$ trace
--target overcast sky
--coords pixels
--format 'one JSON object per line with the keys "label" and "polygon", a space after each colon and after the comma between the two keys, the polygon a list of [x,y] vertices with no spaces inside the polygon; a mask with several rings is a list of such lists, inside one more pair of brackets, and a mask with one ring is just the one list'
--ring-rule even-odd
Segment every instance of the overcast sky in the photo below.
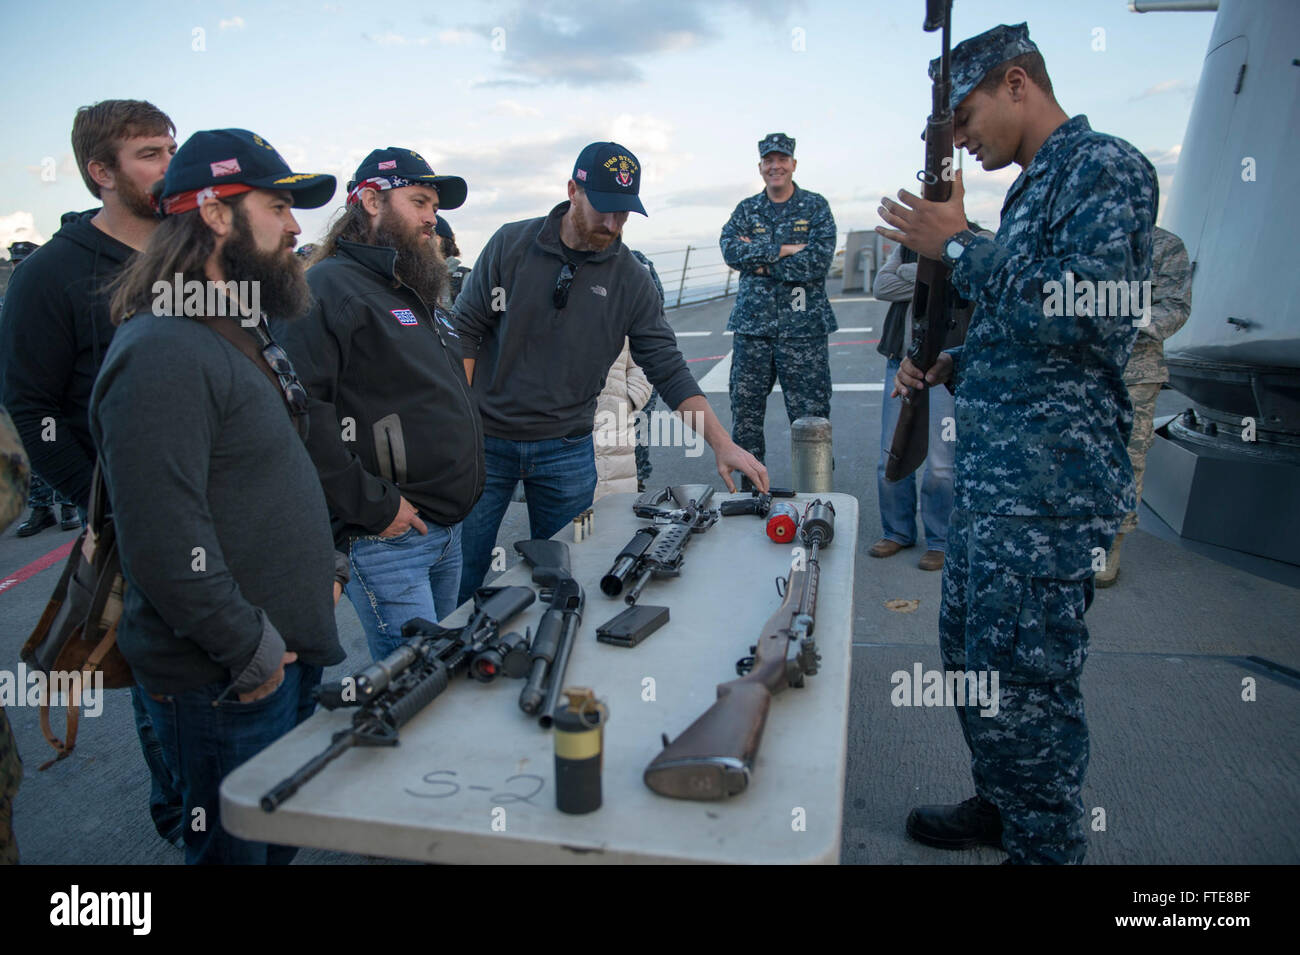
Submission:
{"label": "overcast sky", "polygon": [[[343,182],[372,147],[394,145],[418,149],[440,173],[460,175],[470,184],[467,204],[447,215],[470,263],[494,230],[505,222],[544,214],[561,199],[577,153],[590,141],[614,139],[638,154],[643,168],[641,195],[650,218],[632,215],[624,234],[631,245],[651,253],[701,244],[715,250],[719,230],[738,201],[759,191],[757,140],[777,130],[797,138],[798,184],[828,197],[840,231],[875,227],[879,195],[914,185],[930,91],[925,64],[940,51],[938,35],[922,32],[924,0],[858,0],[854,2],[567,2],[420,4],[385,9],[352,0],[260,3],[148,1],[119,5],[96,3],[5,4],[0,49],[9,76],[0,111],[0,246],[21,238],[43,241],[57,230],[60,213],[96,206],[75,171],[68,137],[76,107],[110,97],[150,99],[176,121],[179,142],[199,128],[249,127],[272,143],[296,171],[333,173]],[[997,24],[1027,21],[1067,114],[1087,113],[1093,127],[1126,138],[1151,158],[1168,193],[1214,17],[1206,13],[1131,14],[1124,0],[955,0],[953,42]],[[993,228],[1016,166],[989,174],[966,162],[967,213]],[[299,213],[303,243],[320,236],[342,193],[327,209]]]}

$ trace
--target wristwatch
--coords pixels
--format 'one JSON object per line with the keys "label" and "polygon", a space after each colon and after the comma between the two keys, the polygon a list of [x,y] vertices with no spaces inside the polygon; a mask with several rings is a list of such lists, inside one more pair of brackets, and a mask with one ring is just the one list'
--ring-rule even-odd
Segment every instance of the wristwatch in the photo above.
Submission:
{"label": "wristwatch", "polygon": [[943,261],[950,267],[954,267],[967,248],[978,237],[968,229],[952,235],[944,244],[942,254]]}

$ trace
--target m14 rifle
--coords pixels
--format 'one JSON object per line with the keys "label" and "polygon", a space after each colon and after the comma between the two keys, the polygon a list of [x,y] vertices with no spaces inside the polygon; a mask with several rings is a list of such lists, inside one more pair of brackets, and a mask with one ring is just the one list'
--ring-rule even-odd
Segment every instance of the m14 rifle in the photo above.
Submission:
{"label": "m14 rifle", "polygon": [[[638,531],[616,559],[611,569],[601,580],[601,589],[607,596],[616,597],[622,594],[628,581],[635,581],[623,598],[628,605],[634,605],[646,583],[653,577],[679,577],[685,549],[692,535],[704,532],[718,520],[719,510],[708,507],[713,494],[713,488],[703,483],[668,487],[658,492],[648,492],[637,499],[633,508],[636,516],[656,522]],[[670,500],[675,506],[666,506]]]}
{"label": "m14 rifle", "polygon": [[764,626],[759,642],[750,649],[754,656],[741,659],[736,666],[741,678],[717,686],[717,701],[673,742],[664,737],[664,748],[645,769],[644,781],[655,793],[676,798],[706,801],[720,800],[741,793],[747,786],[761,741],[772,696],[788,687],[803,687],[805,676],[816,674],[820,659],[813,636],[819,575],[819,551],[830,543],[834,534],[834,510],[831,504],[815,499],[806,509],[798,534],[810,551],[793,565],[788,576],[777,581],[783,604]]}
{"label": "m14 rifle", "polygon": [[[951,196],[953,137],[953,116],[949,102],[951,86],[950,65],[951,0],[927,0],[927,11],[923,28],[927,33],[942,29],[942,50],[939,70],[932,83],[932,108],[926,127],[925,168],[918,173],[924,200],[946,202]],[[923,374],[933,367],[942,348],[950,316],[949,300],[952,296],[949,268],[941,261],[918,255],[915,290],[912,301],[911,345],[907,356]],[[914,389],[902,401],[898,420],[888,453],[885,473],[888,480],[896,481],[915,471],[926,458],[928,451],[929,412],[928,388]]]}
{"label": "m14 rifle", "polygon": [[536,600],[532,588],[525,587],[481,588],[474,596],[475,609],[464,626],[449,629],[420,618],[411,619],[401,629],[406,641],[384,658],[340,682],[317,687],[314,695],[324,708],[358,707],[350,727],[334,734],[330,746],[266,793],[259,802],[267,813],[275,810],[335,759],[354,746],[398,746],[398,730],[449,686],[451,680],[500,653],[500,626]]}

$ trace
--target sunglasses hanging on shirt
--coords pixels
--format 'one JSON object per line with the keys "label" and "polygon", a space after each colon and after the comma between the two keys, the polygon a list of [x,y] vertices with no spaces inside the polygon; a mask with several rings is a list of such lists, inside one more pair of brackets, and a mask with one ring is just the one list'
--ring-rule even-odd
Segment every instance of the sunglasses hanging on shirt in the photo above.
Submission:
{"label": "sunglasses hanging on shirt", "polygon": [[257,325],[246,327],[234,321],[224,319],[210,320],[209,325],[246,355],[280,390],[295,429],[303,440],[307,439],[309,422],[308,413],[309,405],[307,392],[298,377],[286,352],[271,336],[264,312]]}
{"label": "sunglasses hanging on shirt", "polygon": [[574,266],[566,262],[560,270],[553,293],[553,305],[558,311],[566,307],[570,291],[573,283],[575,272]]}

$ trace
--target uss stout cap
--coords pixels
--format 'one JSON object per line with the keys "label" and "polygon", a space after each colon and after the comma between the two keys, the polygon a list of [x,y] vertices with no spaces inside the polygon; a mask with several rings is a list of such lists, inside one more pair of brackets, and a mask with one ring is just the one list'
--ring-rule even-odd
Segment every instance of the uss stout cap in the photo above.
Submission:
{"label": "uss stout cap", "polygon": [[585,190],[589,202],[599,213],[633,211],[649,216],[639,198],[639,187],[641,172],[639,162],[631,151],[614,142],[599,142],[590,144],[582,150],[575,164],[572,179]]}

